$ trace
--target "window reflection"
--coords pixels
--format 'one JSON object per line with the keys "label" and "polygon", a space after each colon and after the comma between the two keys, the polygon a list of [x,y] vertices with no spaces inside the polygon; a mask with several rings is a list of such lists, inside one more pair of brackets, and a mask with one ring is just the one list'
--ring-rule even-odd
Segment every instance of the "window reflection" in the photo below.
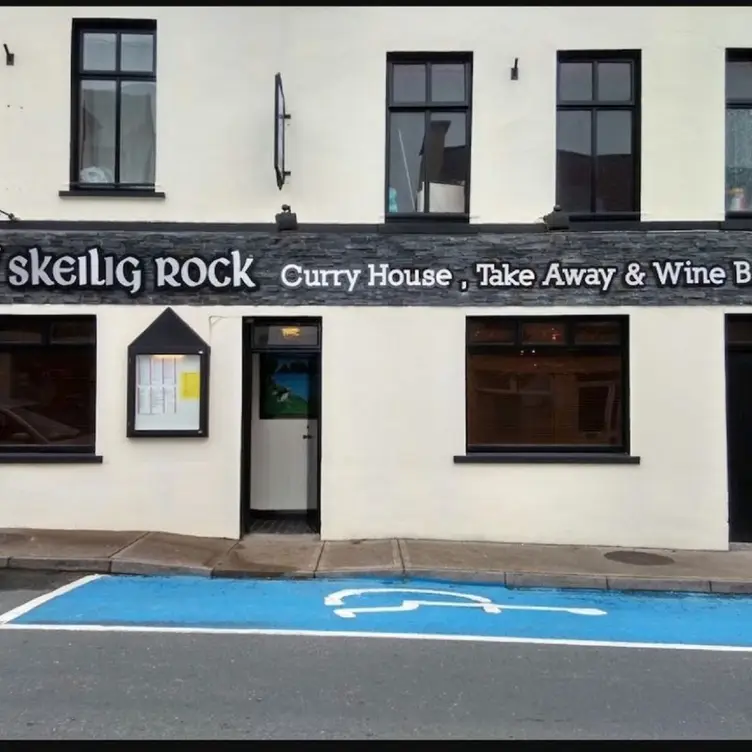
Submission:
{"label": "window reflection", "polygon": [[466,62],[450,62],[441,59],[422,62],[390,62],[391,84],[388,107],[387,214],[435,213],[440,214],[463,214],[467,212],[470,150],[470,138],[468,130],[470,64]]}
{"label": "window reflection", "polygon": [[625,440],[623,392],[625,373],[626,321],[620,318],[564,317],[553,320],[542,317],[470,317],[467,322],[467,440],[469,452],[522,448],[557,448],[598,447],[623,448]]}
{"label": "window reflection", "polygon": [[730,109],[726,111],[726,211],[749,211],[752,206],[752,108],[748,109]]}
{"label": "window reflection", "polygon": [[592,60],[571,60],[568,53],[560,53],[558,67],[556,196],[558,204],[567,212],[580,214],[636,213],[639,209],[638,173],[635,135],[639,128],[639,94],[638,90],[639,53],[630,53],[635,59],[598,59],[601,53],[592,53]]}
{"label": "window reflection", "polygon": [[568,445],[618,445],[621,440],[621,358],[617,355],[552,355],[526,352],[514,355],[471,354],[468,359],[468,443],[472,445],[538,445],[545,446]]}
{"label": "window reflection", "polygon": [[115,32],[105,33],[84,31],[81,36],[80,62],[76,87],[77,129],[77,180],[81,185],[143,188],[153,188],[155,180],[156,121],[155,34],[151,32]]}
{"label": "window reflection", "polygon": [[[55,339],[50,335],[57,322],[47,317],[9,317],[0,317],[0,447],[33,447],[40,449],[78,446],[93,449],[95,424],[95,383],[96,373],[95,322],[93,317],[82,317],[79,321],[66,323]],[[37,329],[42,344],[27,344],[22,340],[12,340],[7,333]],[[68,344],[64,343],[67,330]],[[24,318],[18,323],[15,318]]]}

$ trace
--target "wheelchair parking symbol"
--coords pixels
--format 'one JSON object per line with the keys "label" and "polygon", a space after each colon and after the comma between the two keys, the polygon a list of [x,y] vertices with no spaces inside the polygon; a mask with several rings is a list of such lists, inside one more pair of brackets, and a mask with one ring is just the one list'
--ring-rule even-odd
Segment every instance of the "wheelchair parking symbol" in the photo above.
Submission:
{"label": "wheelchair parking symbol", "polygon": [[[365,588],[361,589],[345,589],[327,595],[324,600],[324,605],[332,607],[335,614],[342,618],[351,619],[360,614],[404,612],[413,611],[423,607],[462,608],[476,609],[488,614],[500,614],[507,611],[557,612],[589,617],[607,615],[606,611],[594,608],[531,606],[495,603],[485,596],[441,590],[412,588]],[[382,594],[409,595],[413,597],[395,599],[402,601],[395,605],[365,606],[352,607],[346,604],[347,599],[371,594]]]}

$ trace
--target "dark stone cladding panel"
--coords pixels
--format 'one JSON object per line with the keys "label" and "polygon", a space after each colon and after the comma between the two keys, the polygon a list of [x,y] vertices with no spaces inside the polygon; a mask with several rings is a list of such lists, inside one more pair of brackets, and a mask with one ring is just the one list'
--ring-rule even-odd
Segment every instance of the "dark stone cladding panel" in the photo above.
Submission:
{"label": "dark stone cladding panel", "polygon": [[[629,261],[688,260],[695,264],[719,264],[727,267],[732,259],[752,260],[752,231],[633,231],[514,234],[442,235],[388,235],[341,233],[248,233],[116,231],[93,232],[0,230],[0,304],[114,304],[294,306],[298,305],[401,306],[636,306],[752,305],[752,287],[695,287],[659,288],[650,277],[642,290],[626,287],[620,275],[609,292],[574,288],[478,289],[473,281],[472,264],[481,261],[495,261],[533,268],[539,275],[555,260],[573,264],[616,265],[623,269]],[[12,290],[5,282],[6,264],[3,258],[33,246],[56,253],[81,252],[96,246],[106,253],[147,258],[160,254],[212,256],[233,249],[254,255],[253,275],[259,286],[256,290],[184,290],[173,292],[153,291],[150,277],[151,265],[146,263],[146,290],[134,299],[123,290]],[[324,269],[364,267],[369,263],[385,263],[399,267],[448,267],[458,278],[472,281],[469,290],[431,288],[413,289],[360,286],[350,293],[345,289],[285,289],[279,282],[279,270],[290,261]]]}

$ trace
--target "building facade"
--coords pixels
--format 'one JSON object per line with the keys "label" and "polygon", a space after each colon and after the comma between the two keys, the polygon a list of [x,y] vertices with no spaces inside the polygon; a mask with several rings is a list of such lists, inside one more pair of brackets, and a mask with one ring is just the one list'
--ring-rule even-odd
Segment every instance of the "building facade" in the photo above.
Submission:
{"label": "building facade", "polygon": [[3,107],[0,111],[0,439],[0,527],[154,530],[234,538],[269,519],[301,517],[325,539],[404,537],[718,550],[752,539],[752,428],[752,193],[752,10],[740,8],[230,8],[45,8],[0,8]]}

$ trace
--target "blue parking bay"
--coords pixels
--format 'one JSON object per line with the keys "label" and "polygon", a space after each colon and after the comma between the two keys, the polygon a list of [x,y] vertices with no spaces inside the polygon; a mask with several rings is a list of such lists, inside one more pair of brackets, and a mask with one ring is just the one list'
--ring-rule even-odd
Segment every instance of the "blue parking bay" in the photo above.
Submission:
{"label": "blue parking bay", "polygon": [[42,604],[13,620],[10,625],[161,627],[307,632],[332,632],[462,636],[466,637],[745,647],[752,647],[752,597],[691,594],[633,594],[595,591],[517,590],[498,585],[438,582],[429,580],[334,579],[328,580],[238,580],[195,577],[130,577],[104,576]]}

